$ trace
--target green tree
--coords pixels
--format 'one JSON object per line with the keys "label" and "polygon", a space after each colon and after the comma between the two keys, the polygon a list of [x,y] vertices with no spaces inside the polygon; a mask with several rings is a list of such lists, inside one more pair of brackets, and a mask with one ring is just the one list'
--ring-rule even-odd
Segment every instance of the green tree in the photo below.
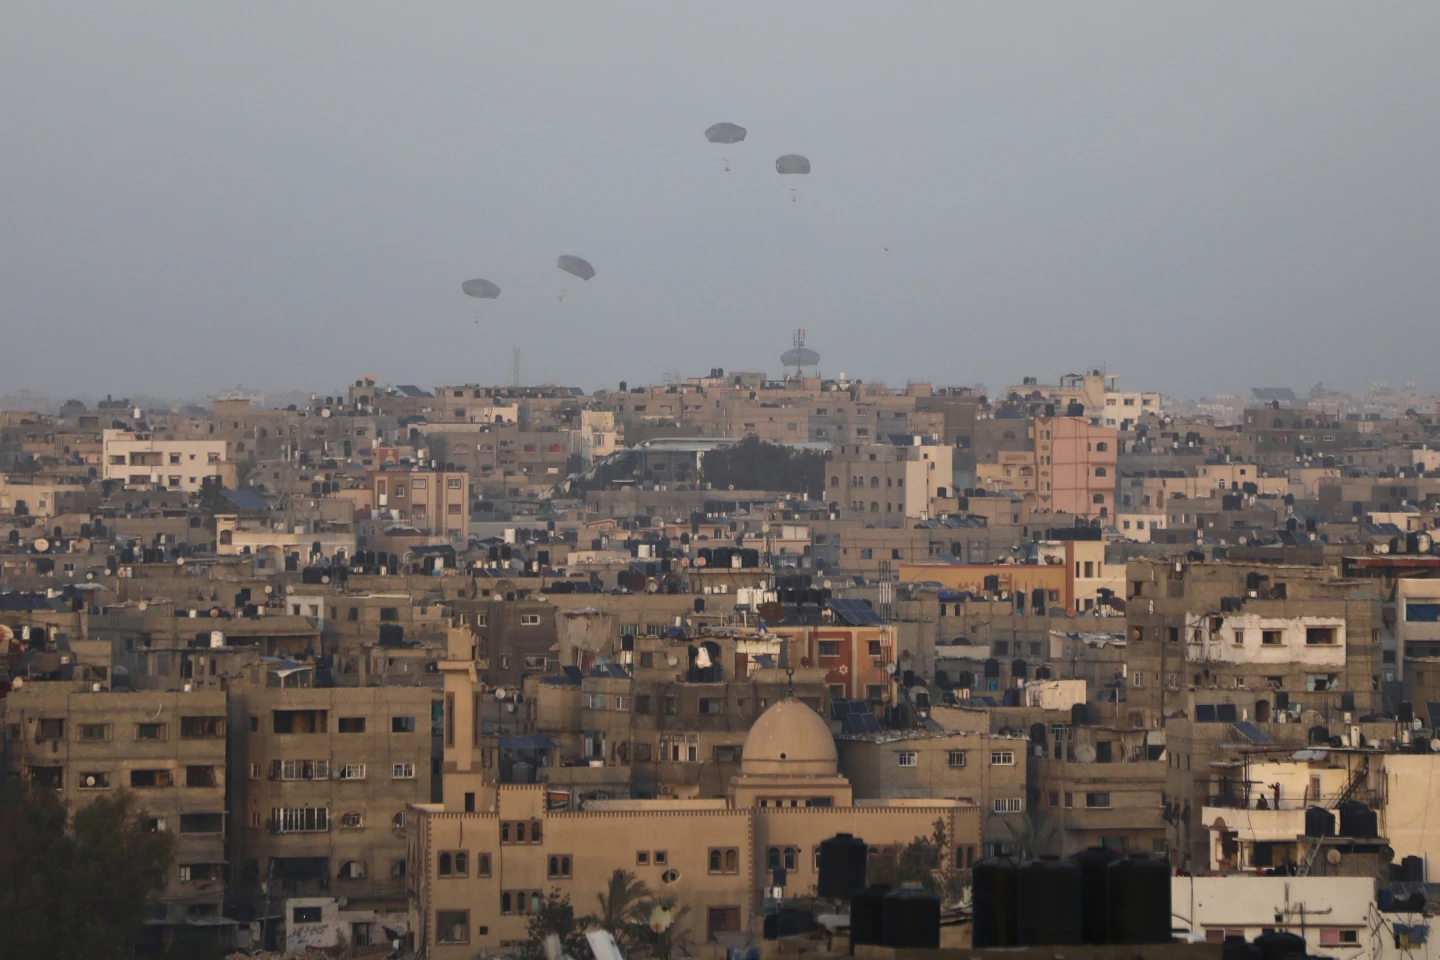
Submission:
{"label": "green tree", "polygon": [[803,451],[763,441],[752,435],[734,445],[718,448],[706,454],[702,464],[702,477],[718,489],[728,488],[803,493],[816,500],[824,496],[825,455],[816,451]]}
{"label": "green tree", "polygon": [[640,904],[654,897],[648,887],[631,872],[618,868],[612,874],[606,891],[597,895],[601,913],[595,919],[596,923],[614,936],[618,944],[626,945],[632,938]]}
{"label": "green tree", "polygon": [[918,884],[948,903],[958,901],[969,882],[969,872],[956,866],[951,841],[943,819],[936,819],[931,834],[918,836],[902,848],[882,850],[872,861],[867,871],[868,882],[888,884],[897,887],[907,884]]}
{"label": "green tree", "polygon": [[1037,857],[1051,853],[1055,835],[1055,825],[1035,805],[1029,805],[1023,818],[1018,819],[999,817],[1009,831],[1020,856],[1031,858]]}
{"label": "green tree", "polygon": [[134,955],[149,902],[163,889],[172,851],[172,838],[166,833],[151,833],[144,826],[134,796],[125,790],[100,799],[80,811],[68,824],[65,809],[50,791],[30,789],[27,784],[9,783],[0,788],[0,927],[6,931],[7,947],[17,956],[64,957],[76,960],[120,960]]}
{"label": "green tree", "polygon": [[592,956],[585,934],[585,930],[597,924],[595,917],[577,915],[568,895],[553,888],[541,902],[539,910],[531,914],[527,922],[528,943],[523,952],[523,956],[536,960],[545,956],[543,940],[552,933],[559,938],[562,952],[575,960],[589,960]]}

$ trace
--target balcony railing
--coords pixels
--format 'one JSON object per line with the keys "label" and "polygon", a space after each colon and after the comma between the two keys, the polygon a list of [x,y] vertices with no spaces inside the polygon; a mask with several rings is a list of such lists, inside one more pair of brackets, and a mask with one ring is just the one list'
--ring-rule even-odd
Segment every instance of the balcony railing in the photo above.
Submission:
{"label": "balcony railing", "polygon": [[[1316,806],[1332,810],[1342,797],[1340,793],[1322,794],[1318,798],[1305,795],[1294,797],[1282,796],[1278,802],[1268,791],[1263,794],[1257,792],[1248,801],[1242,796],[1232,794],[1210,795],[1204,805],[1210,807],[1233,809],[1294,811]],[[1357,801],[1376,809],[1384,802],[1379,791],[1369,789],[1355,789],[1346,799]]]}

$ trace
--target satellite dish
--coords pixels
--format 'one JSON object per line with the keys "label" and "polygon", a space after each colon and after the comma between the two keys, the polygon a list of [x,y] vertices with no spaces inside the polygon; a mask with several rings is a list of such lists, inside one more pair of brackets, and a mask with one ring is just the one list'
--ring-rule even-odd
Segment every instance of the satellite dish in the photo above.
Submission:
{"label": "satellite dish", "polygon": [[86,571],[85,577],[87,581],[93,581],[95,576],[94,571]]}
{"label": "satellite dish", "polygon": [[495,689],[494,694],[497,700],[502,700],[506,697],[507,693],[506,689],[502,686]]}
{"label": "satellite dish", "polygon": [[94,775],[87,775],[84,780],[85,786],[90,787],[96,786],[97,780]]}
{"label": "satellite dish", "polygon": [[708,563],[707,559],[703,556],[699,556],[695,558],[694,563],[696,567],[705,567]]}
{"label": "satellite dish", "polygon": [[177,566],[184,566],[186,561],[184,557],[178,557],[175,562]]}
{"label": "satellite dish", "polygon": [[825,580],[822,584],[823,589],[828,590],[832,589],[832,584],[830,580]]}
{"label": "satellite dish", "polygon": [[810,659],[807,655],[807,657],[802,657],[799,664],[803,667],[810,667]]}
{"label": "satellite dish", "polygon": [[896,674],[898,670],[898,665],[894,663],[886,663],[884,668],[885,672],[892,675]]}
{"label": "satellite dish", "polygon": [[326,575],[322,575],[321,580],[322,584],[328,584],[330,581],[330,577],[327,573]]}
{"label": "satellite dish", "polygon": [[332,410],[328,408],[322,408],[319,415],[323,418],[330,418],[332,415]]}
{"label": "satellite dish", "polygon": [[148,609],[148,602],[143,600],[138,602],[137,609],[142,612]]}
{"label": "satellite dish", "polygon": [[1097,757],[1097,752],[1094,744],[1082,743],[1074,746],[1074,752],[1077,763],[1094,763]]}
{"label": "satellite dish", "polygon": [[50,543],[48,539],[42,537],[34,540],[33,543],[33,549],[37,552],[41,553],[49,551]]}
{"label": "satellite dish", "polygon": [[273,587],[267,584],[264,588],[264,592],[267,596],[273,593]]}
{"label": "satellite dish", "polygon": [[217,607],[213,607],[209,612],[209,616],[212,618],[219,618],[221,613],[220,609]]}
{"label": "satellite dish", "polygon": [[80,537],[73,541],[71,545],[73,553],[88,553],[92,544],[88,538]]}
{"label": "satellite dish", "polygon": [[673,667],[678,665],[678,658],[672,654],[667,656],[667,662],[669,666]]}
{"label": "satellite dish", "polygon": [[1332,865],[1338,865],[1341,861],[1342,858],[1339,850],[1333,847],[1332,847],[1326,851],[1326,859],[1328,864]]}

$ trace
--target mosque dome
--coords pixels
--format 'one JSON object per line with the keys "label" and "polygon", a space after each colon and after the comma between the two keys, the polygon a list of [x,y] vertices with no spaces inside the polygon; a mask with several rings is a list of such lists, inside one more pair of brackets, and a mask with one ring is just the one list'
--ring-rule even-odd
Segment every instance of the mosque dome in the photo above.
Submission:
{"label": "mosque dome", "polygon": [[773,704],[755,721],[745,740],[741,762],[741,776],[789,776],[802,775],[835,777],[838,769],[837,753],[833,737],[827,723],[810,707],[793,696]]}

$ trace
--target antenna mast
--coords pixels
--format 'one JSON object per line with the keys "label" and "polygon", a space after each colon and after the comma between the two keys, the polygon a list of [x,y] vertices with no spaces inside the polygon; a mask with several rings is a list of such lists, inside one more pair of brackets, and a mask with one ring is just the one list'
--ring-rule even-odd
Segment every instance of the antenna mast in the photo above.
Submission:
{"label": "antenna mast", "polygon": [[511,386],[514,388],[519,388],[521,384],[521,352],[520,347],[516,346],[512,348],[512,359]]}

